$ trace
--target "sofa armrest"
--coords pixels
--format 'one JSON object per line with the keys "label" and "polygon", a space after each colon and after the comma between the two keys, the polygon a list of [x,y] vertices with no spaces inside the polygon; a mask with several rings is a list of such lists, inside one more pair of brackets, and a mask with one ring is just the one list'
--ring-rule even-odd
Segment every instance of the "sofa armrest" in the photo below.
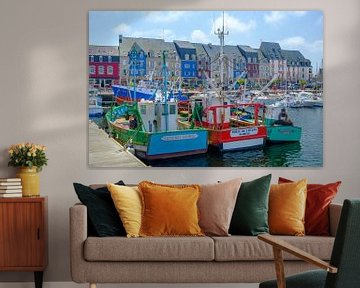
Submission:
{"label": "sofa armrest", "polygon": [[87,238],[87,206],[80,204],[76,204],[69,209],[70,216],[70,261],[71,275],[74,282],[81,283],[85,282],[86,276],[86,265],[83,252],[83,246],[84,242]]}
{"label": "sofa armrest", "polygon": [[330,230],[330,235],[334,237],[336,236],[338,225],[340,218],[342,208],[342,204],[331,203],[329,207],[329,212]]}

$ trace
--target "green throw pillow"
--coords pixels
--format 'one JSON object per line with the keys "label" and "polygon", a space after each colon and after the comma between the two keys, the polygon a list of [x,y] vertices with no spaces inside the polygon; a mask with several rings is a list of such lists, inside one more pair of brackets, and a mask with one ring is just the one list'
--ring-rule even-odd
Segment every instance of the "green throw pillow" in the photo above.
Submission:
{"label": "green throw pillow", "polygon": [[269,191],[271,179],[271,174],[267,175],[249,182],[242,182],[237,198],[229,229],[229,233],[233,235],[251,235],[255,236],[262,233],[269,233],[268,220],[268,207]]}

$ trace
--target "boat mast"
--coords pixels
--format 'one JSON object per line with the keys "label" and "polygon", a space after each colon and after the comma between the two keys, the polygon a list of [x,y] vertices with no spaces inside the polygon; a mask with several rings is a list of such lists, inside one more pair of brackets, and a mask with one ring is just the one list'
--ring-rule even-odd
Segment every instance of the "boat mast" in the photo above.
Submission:
{"label": "boat mast", "polygon": [[119,45],[118,44],[119,60],[119,89],[120,91],[121,79],[121,56],[120,49],[120,45],[122,42],[122,35],[119,35],[118,43]]}
{"label": "boat mast", "polygon": [[164,107],[165,121],[165,131],[168,131],[168,116],[167,93],[167,75],[166,58],[166,51],[164,50],[162,54],[163,58],[163,78],[164,82],[163,89]]}
{"label": "boat mast", "polygon": [[220,59],[219,57],[220,63],[220,81],[221,95],[224,88],[224,41],[225,35],[229,35],[229,31],[225,32],[224,18],[225,18],[224,12],[223,10],[222,29],[218,28],[216,29],[218,30],[213,33],[216,35],[217,35],[220,41]]}

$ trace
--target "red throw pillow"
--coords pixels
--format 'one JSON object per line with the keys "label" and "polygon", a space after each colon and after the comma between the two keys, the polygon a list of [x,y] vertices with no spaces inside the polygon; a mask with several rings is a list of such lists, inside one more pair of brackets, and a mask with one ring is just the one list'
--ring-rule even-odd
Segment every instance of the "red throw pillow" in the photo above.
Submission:
{"label": "red throw pillow", "polygon": [[[307,184],[307,195],[305,217],[305,235],[310,235],[329,236],[329,205],[336,195],[338,188],[342,181],[338,181],[338,182],[326,184]],[[278,184],[286,183],[293,182],[293,181],[285,178],[279,177]]]}

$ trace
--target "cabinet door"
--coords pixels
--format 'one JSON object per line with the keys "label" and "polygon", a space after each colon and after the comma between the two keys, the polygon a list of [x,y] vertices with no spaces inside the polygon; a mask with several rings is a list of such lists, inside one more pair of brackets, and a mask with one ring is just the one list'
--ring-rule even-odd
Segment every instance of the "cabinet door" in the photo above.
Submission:
{"label": "cabinet door", "polygon": [[44,265],[44,225],[43,208],[42,203],[38,202],[23,203],[19,202],[12,202],[8,203],[0,203],[0,267],[15,267],[19,268],[22,267],[38,267]]}

